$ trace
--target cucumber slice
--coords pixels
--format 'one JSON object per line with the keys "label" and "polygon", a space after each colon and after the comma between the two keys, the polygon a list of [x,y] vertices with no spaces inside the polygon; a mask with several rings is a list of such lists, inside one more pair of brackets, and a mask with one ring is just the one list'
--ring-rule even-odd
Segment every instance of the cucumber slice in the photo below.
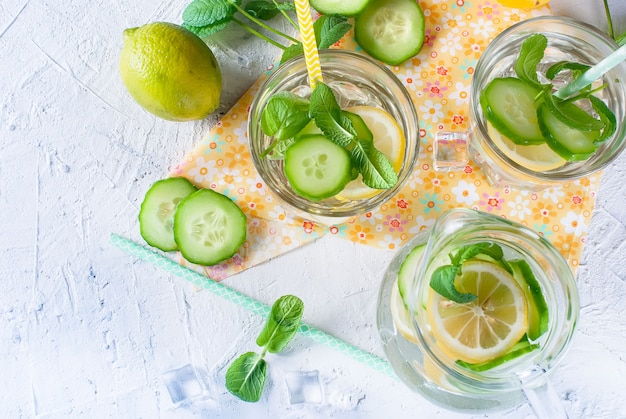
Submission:
{"label": "cucumber slice", "polygon": [[341,15],[349,17],[354,16],[362,12],[369,2],[369,0],[310,0],[310,5],[316,10],[322,14],[329,15]]}
{"label": "cucumber slice", "polygon": [[422,256],[426,247],[426,244],[421,244],[412,249],[408,254],[402,263],[399,269],[397,283],[399,292],[405,307],[409,308],[409,295],[410,287],[414,279],[417,268],[422,259]]}
{"label": "cucumber slice", "polygon": [[546,142],[538,123],[537,108],[534,99],[539,94],[540,90],[519,79],[510,77],[506,78],[496,78],[489,82],[480,97],[480,103],[485,117],[502,135],[508,138],[516,144],[521,145],[540,144]]}
{"label": "cucumber slice", "polygon": [[357,134],[357,138],[360,140],[365,140],[373,144],[373,135],[371,131],[367,126],[365,122],[362,117],[354,113],[346,111],[343,111],[344,115],[346,115],[351,122]]}
{"label": "cucumber slice", "polygon": [[181,253],[186,260],[201,265],[214,265],[233,256],[244,242],[246,237],[246,216],[238,206],[229,198],[210,189],[201,189],[182,200],[179,204],[174,216],[174,236]]}
{"label": "cucumber slice", "polygon": [[469,363],[461,360],[457,360],[456,363],[461,366],[468,369],[479,372],[488,370],[512,360],[539,348],[539,345],[530,343],[527,336],[525,336],[505,354],[492,360],[481,363],[473,364],[475,363]]}
{"label": "cucumber slice", "polygon": [[314,120],[311,120],[301,131],[296,134],[295,139],[297,141],[303,137],[303,136],[307,136],[313,134],[322,134],[322,130],[318,128]]}
{"label": "cucumber slice", "polygon": [[352,167],[349,154],[346,149],[334,143],[322,135],[308,135],[303,137],[288,148],[285,154],[284,171],[288,181],[294,191],[299,195],[312,201],[319,201],[333,196],[340,192],[351,179]]}
{"label": "cucumber slice", "polygon": [[197,190],[197,189],[187,178],[177,177],[159,180],[152,185],[147,192],[142,203],[138,217],[140,225],[140,233],[143,238],[149,245],[164,251],[171,251],[179,249],[174,239],[173,224],[174,214],[180,201]]}
{"label": "cucumber slice", "polygon": [[398,65],[417,54],[421,49],[424,39],[424,16],[421,8],[415,0],[371,0],[363,11],[355,17],[354,30],[356,42],[362,47],[364,51],[373,57],[389,65]]}
{"label": "cucumber slice", "polygon": [[539,119],[539,125],[546,139],[548,146],[563,158],[569,161],[574,161],[585,160],[596,151],[597,147],[596,140],[601,136],[601,131],[583,131],[572,128],[559,120],[548,108],[545,104],[541,104],[537,112]]}
{"label": "cucumber slice", "polygon": [[528,303],[528,327],[527,334],[528,338],[534,341],[547,331],[549,320],[549,313],[546,301],[541,290],[541,288],[529,264],[525,260],[519,259],[508,261],[508,265],[512,268],[514,277],[518,282],[526,295]]}

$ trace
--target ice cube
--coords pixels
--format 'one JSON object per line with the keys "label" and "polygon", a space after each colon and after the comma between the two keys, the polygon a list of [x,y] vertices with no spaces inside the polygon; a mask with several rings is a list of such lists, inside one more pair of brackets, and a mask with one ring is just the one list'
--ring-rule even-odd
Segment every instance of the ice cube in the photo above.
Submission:
{"label": "ice cube", "polygon": [[298,371],[288,372],[285,377],[289,398],[290,404],[300,404],[304,403],[313,404],[321,404],[323,397],[322,390],[319,379],[319,375],[317,370],[311,371]]}
{"label": "ice cube", "polygon": [[463,171],[467,165],[469,160],[468,155],[468,137],[467,133],[461,132],[448,132],[438,131],[435,136],[433,152],[433,168],[437,171]]}
{"label": "ice cube", "polygon": [[189,364],[182,367],[165,372],[162,377],[170,395],[171,399],[174,404],[181,403],[199,395],[203,393],[203,387],[199,379],[193,366]]}

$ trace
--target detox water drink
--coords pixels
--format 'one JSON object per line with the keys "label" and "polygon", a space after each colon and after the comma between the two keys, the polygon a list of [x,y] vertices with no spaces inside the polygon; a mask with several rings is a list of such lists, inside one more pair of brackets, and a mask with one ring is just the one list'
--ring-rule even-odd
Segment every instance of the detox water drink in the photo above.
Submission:
{"label": "detox water drink", "polygon": [[[491,184],[495,186],[507,185],[523,189],[539,189],[554,186],[595,173],[610,163],[626,146],[626,64],[622,63],[604,75],[601,80],[596,81],[592,87],[606,86],[593,94],[602,100],[615,115],[617,124],[615,131],[590,157],[580,161],[567,161],[554,152],[546,145],[515,145],[487,122],[480,102],[487,86],[494,78],[509,77],[518,77],[514,68],[522,44],[529,36],[539,33],[545,35],[548,41],[544,56],[537,68],[539,83],[553,83],[554,91],[571,81],[573,72],[563,70],[553,81],[546,78],[545,74],[550,65],[562,61],[575,62],[592,66],[617,49],[617,44],[605,34],[592,26],[563,17],[545,16],[521,22],[504,31],[486,48],[477,65],[472,84],[470,99],[471,114],[470,143],[470,157],[483,169]],[[583,106],[590,114],[594,114],[587,103],[581,102]]]}
{"label": "detox water drink", "polygon": [[[435,403],[449,409],[470,412],[497,410],[520,405],[526,401],[526,395],[549,389],[545,374],[561,360],[570,342],[578,315],[578,298],[573,276],[565,260],[549,242],[525,227],[488,214],[464,209],[455,209],[444,213],[431,229],[415,237],[395,256],[385,273],[379,296],[377,324],[385,352],[396,373],[411,389]],[[455,286],[460,293],[475,292],[479,299],[466,303],[455,303],[441,296],[433,287],[433,275],[443,267],[455,264],[450,258],[451,253],[455,258],[466,259],[462,266],[463,271],[455,276]],[[492,322],[483,329],[506,336],[509,332],[502,327],[518,328],[520,318],[522,329],[509,336],[514,342],[481,358],[493,346],[487,338],[479,345],[464,338],[472,335],[458,325],[479,323],[457,322],[463,315],[468,319],[479,312],[481,321]],[[476,288],[463,286],[463,281],[477,283],[491,281],[494,277],[501,278],[503,288],[494,288],[485,293]],[[507,305],[514,306],[514,300],[527,302],[526,309],[519,307],[506,313]],[[451,336],[463,345],[481,347],[468,355]],[[482,247],[481,252],[459,256],[459,251]],[[501,248],[503,259],[492,252],[494,244]]]}
{"label": "detox water drink", "polygon": [[331,224],[339,222],[345,218],[370,211],[394,196],[404,184],[412,172],[418,155],[419,145],[419,130],[416,110],[409,93],[396,76],[382,64],[362,54],[341,50],[320,50],[319,54],[324,83],[334,91],[341,109],[350,109],[357,106],[384,110],[394,120],[394,124],[403,134],[402,154],[395,167],[398,180],[392,188],[378,190],[374,195],[356,195],[352,197],[338,196],[317,201],[298,195],[290,186],[283,169],[284,160],[267,158],[266,150],[271,147],[272,138],[264,134],[261,124],[261,117],[268,102],[275,93],[288,91],[307,98],[311,92],[304,57],[296,58],[280,65],[261,86],[254,99],[250,109],[248,132],[250,149],[254,164],[261,177],[281,205],[293,215],[297,217],[317,220],[325,224]]}

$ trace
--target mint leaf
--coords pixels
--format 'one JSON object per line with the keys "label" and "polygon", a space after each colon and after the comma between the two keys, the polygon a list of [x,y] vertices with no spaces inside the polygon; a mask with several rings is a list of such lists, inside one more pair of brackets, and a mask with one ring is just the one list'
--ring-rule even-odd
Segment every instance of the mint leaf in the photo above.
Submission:
{"label": "mint leaf", "polygon": [[490,242],[482,242],[472,245],[464,246],[449,255],[451,261],[453,265],[460,266],[464,262],[482,253],[492,257],[496,261],[502,260],[503,256],[502,248],[497,244]]}
{"label": "mint leaf", "polygon": [[508,271],[509,268],[504,259],[504,255],[501,246],[492,242],[482,242],[471,245],[463,246],[454,252],[450,253],[449,256],[452,264],[439,267],[434,271],[430,282],[430,286],[441,295],[449,299],[458,303],[465,303],[473,301],[477,296],[470,293],[460,293],[454,285],[455,276],[461,274],[462,264],[466,261],[483,254],[488,256],[495,261],[505,263]]}
{"label": "mint leaf", "polygon": [[342,147],[349,148],[355,140],[356,134],[351,122],[343,113],[331,89],[323,83],[319,83],[313,91],[310,100],[310,116],[314,119],[316,124],[324,134],[328,138]]}
{"label": "mint leaf", "polygon": [[386,156],[373,146],[373,142],[366,140],[359,140],[354,148],[350,152],[353,165],[358,169],[362,176],[363,183],[374,189],[387,189],[392,187],[397,183],[398,179],[396,172]]}
{"label": "mint leaf", "polygon": [[484,242],[471,245],[465,246],[456,252],[450,254],[449,256],[453,264],[459,267],[458,274],[461,274],[462,264],[466,261],[475,258],[483,260],[486,259],[480,255],[487,256],[489,261],[494,262],[498,262],[498,264],[510,273],[512,273],[512,269],[504,258],[504,255],[502,249],[498,244],[491,242]]}
{"label": "mint leaf", "polygon": [[614,134],[617,124],[615,115],[602,100],[592,95],[588,97],[594,109],[605,126],[599,138],[594,141],[594,144],[598,144],[603,142]]}
{"label": "mint leaf", "polygon": [[182,26],[189,30],[201,38],[205,38],[224,29],[230,22],[230,20],[221,21],[204,26],[193,26],[183,23]]}
{"label": "mint leaf", "polygon": [[541,83],[539,83],[537,73],[537,67],[544,55],[545,50],[547,46],[547,38],[542,34],[535,34],[526,38],[521,45],[520,53],[514,67],[515,72],[519,78],[535,86],[542,87]]}
{"label": "mint leaf", "polygon": [[183,12],[182,17],[184,24],[194,27],[202,27],[215,24],[226,21],[231,19],[236,11],[235,7],[230,3],[240,3],[240,0],[194,0],[187,6]]}
{"label": "mint leaf", "polygon": [[626,32],[616,38],[615,40],[618,45],[621,46],[626,45]]}
{"label": "mint leaf", "polygon": [[262,356],[254,352],[247,352],[236,359],[229,367],[225,377],[227,390],[232,394],[244,401],[251,402],[257,402],[260,398],[265,383],[267,371],[266,363]]}
{"label": "mint leaf", "polygon": [[299,327],[304,308],[304,304],[298,297],[291,295],[286,295],[281,297],[273,304],[270,315],[264,327],[256,341],[257,345],[264,347],[271,353],[276,353],[281,351],[292,339]]}
{"label": "mint leaf", "polygon": [[322,15],[315,21],[313,25],[316,38],[319,49],[325,49],[330,47],[337,42],[351,29],[352,25],[347,22],[347,18],[340,16],[336,16]]}
{"label": "mint leaf", "polygon": [[455,288],[454,281],[460,266],[450,265],[444,265],[439,267],[433,272],[430,282],[430,287],[440,295],[452,301],[462,304],[468,303],[475,300],[477,296],[470,293],[461,293]]}
{"label": "mint leaf", "polygon": [[291,92],[284,91],[272,95],[262,113],[261,120],[262,131],[269,136],[273,136],[280,141],[288,139],[293,137],[305,127],[310,122],[309,111],[309,102],[305,99]]}
{"label": "mint leaf", "polygon": [[545,95],[545,104],[550,112],[561,122],[571,128],[581,131],[599,131],[603,129],[606,124],[602,121],[590,115],[575,104],[567,101],[561,101],[553,95]]}
{"label": "mint leaf", "polygon": [[270,20],[282,11],[288,11],[295,10],[295,5],[291,2],[280,3],[268,0],[253,0],[245,5],[244,9],[247,13],[256,18],[262,20]]}
{"label": "mint leaf", "polygon": [[276,16],[280,11],[274,3],[270,1],[262,0],[253,0],[245,5],[244,10],[251,15],[259,19],[264,20],[269,20]]}
{"label": "mint leaf", "polygon": [[590,68],[590,66],[585,64],[567,61],[561,61],[551,65],[546,72],[546,77],[551,80],[559,73],[565,70],[571,70],[572,72],[573,79],[575,79]]}
{"label": "mint leaf", "polygon": [[332,91],[327,85],[320,83],[316,87],[311,96],[310,109],[310,114],[318,127],[324,134],[328,138],[336,144],[347,149],[350,154],[353,165],[362,174],[363,182],[368,186],[375,189],[386,189],[395,185],[398,179],[394,169],[386,156],[375,147],[371,141],[358,139],[356,131],[350,118],[346,112],[342,111]]}
{"label": "mint leaf", "polygon": [[280,60],[280,64],[282,64],[290,59],[304,54],[303,45],[300,43],[295,43],[297,44],[292,44],[284,50]]}

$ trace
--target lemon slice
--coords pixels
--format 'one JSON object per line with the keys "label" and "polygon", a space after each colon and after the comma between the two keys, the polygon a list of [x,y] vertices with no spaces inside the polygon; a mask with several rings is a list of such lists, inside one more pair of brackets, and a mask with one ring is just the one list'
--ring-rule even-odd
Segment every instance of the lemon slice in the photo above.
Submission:
{"label": "lemon slice", "polygon": [[404,305],[396,280],[392,287],[390,299],[390,309],[393,321],[397,331],[406,339],[411,342],[417,343],[417,337],[413,327],[410,313]]}
{"label": "lemon slice", "polygon": [[462,275],[456,277],[455,286],[459,292],[475,294],[477,298],[469,303],[460,304],[443,297],[432,289],[429,290],[428,305],[428,320],[438,345],[443,351],[454,359],[472,363],[485,362],[506,354],[526,333],[528,326],[527,301],[525,294],[514,277],[501,267],[489,262],[479,261],[468,261],[462,265]]}
{"label": "lemon slice", "polygon": [[[347,108],[346,111],[354,113],[361,117],[373,135],[374,146],[387,157],[397,173],[402,168],[405,152],[405,147],[406,141],[402,130],[394,118],[386,111],[382,109],[364,105]],[[366,199],[377,194],[379,190],[370,188],[362,182],[361,174],[359,177],[347,184],[345,188],[336,197],[351,200]]]}
{"label": "lemon slice", "polygon": [[494,144],[498,148],[509,158],[525,168],[538,172],[543,172],[555,169],[564,165],[567,161],[561,157],[555,152],[545,143],[534,145],[517,145],[507,138],[503,136],[494,128],[488,123],[488,133]]}

